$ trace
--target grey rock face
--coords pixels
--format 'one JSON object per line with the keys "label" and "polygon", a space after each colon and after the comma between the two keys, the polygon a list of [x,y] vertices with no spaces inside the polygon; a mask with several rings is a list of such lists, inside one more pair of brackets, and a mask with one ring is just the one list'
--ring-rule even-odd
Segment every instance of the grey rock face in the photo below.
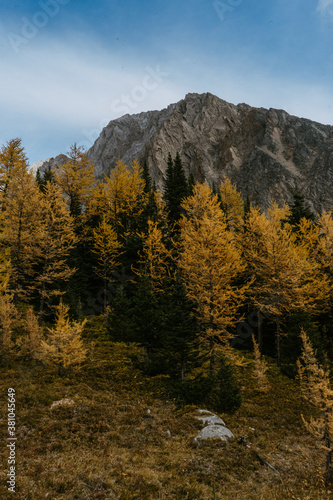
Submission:
{"label": "grey rock face", "polygon": [[96,164],[96,175],[99,179],[113,168],[118,158],[128,164],[136,158],[141,162],[146,161],[152,177],[159,189],[163,189],[168,152],[174,157],[179,151],[187,174],[192,173],[196,180],[218,184],[225,174],[234,182],[244,197],[249,196],[251,201],[258,204],[263,208],[268,208],[275,199],[280,205],[291,202],[293,187],[298,186],[314,211],[333,210],[333,127],[290,115],[282,110],[254,108],[245,104],[233,105],[209,93],[201,94],[189,94],[182,100],[160,111],[151,111],[133,115],[126,115],[110,122],[88,152],[88,157]]}
{"label": "grey rock face", "polygon": [[128,164],[137,157],[141,162],[146,161],[152,177],[158,188],[163,189],[168,152],[174,157],[179,151],[186,171],[193,174],[196,180],[218,184],[225,174],[234,182],[243,194],[262,207],[267,209],[275,199],[279,204],[292,202],[292,191],[296,184],[304,194],[314,211],[333,210],[333,127],[292,116],[282,110],[254,108],[244,104],[232,105],[207,92],[206,94],[189,94],[181,101],[163,110],[124,116],[109,123],[88,153],[90,159],[95,162],[97,176],[108,172],[119,158]]}
{"label": "grey rock face", "polygon": [[58,156],[46,159],[47,160],[35,162],[31,165],[31,169],[36,173],[38,169],[41,173],[42,173],[50,169],[52,169],[51,170],[60,165],[64,163],[69,159],[66,155],[62,154],[58,155]]}

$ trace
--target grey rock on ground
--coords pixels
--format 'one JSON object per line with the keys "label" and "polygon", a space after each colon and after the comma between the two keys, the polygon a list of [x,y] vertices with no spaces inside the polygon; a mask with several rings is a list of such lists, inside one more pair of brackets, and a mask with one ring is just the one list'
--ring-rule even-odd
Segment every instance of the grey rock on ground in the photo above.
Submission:
{"label": "grey rock on ground", "polygon": [[196,411],[202,416],[195,416],[196,419],[202,422],[205,427],[201,430],[199,434],[194,438],[194,442],[199,445],[199,440],[205,440],[213,438],[217,438],[223,440],[221,441],[226,441],[230,438],[234,437],[233,433],[227,428],[223,420],[215,414],[209,411],[200,409]]}

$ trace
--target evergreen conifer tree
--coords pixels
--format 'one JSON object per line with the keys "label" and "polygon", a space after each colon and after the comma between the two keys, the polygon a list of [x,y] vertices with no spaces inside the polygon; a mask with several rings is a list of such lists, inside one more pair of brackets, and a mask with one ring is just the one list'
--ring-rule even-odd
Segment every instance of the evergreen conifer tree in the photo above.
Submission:
{"label": "evergreen conifer tree", "polygon": [[110,281],[111,283],[112,273],[119,263],[118,259],[121,252],[120,251],[121,246],[117,238],[115,229],[103,219],[97,228],[93,230],[94,246],[93,251],[98,257],[98,265],[95,269],[96,274],[104,280],[104,310],[106,309],[107,303],[107,286]]}
{"label": "evergreen conifer tree", "polygon": [[51,169],[49,165],[48,169],[41,173],[39,169],[37,170],[36,177],[36,181],[41,191],[44,193],[48,182],[55,182],[53,174]]}
{"label": "evergreen conifer tree", "polygon": [[184,383],[186,378],[186,373],[190,372],[192,367],[199,364],[199,324],[195,312],[194,304],[187,297],[185,288],[180,276],[176,276],[172,285],[164,294],[162,298],[161,315],[162,319],[161,332],[162,349],[164,362],[168,368],[168,372],[174,377]]}
{"label": "evergreen conifer tree", "polygon": [[111,339],[116,342],[122,342],[129,343],[138,341],[135,330],[136,326],[134,319],[133,308],[134,306],[133,301],[133,297],[124,286],[120,286],[117,293],[113,299],[107,321],[107,332]]}
{"label": "evergreen conifer tree", "polygon": [[150,371],[154,368],[154,356],[161,348],[161,313],[159,301],[150,279],[147,275],[139,277],[133,302],[132,316],[135,326],[135,341],[145,348],[146,356],[146,369]]}
{"label": "evergreen conifer tree", "polygon": [[178,222],[182,211],[181,204],[188,194],[188,184],[180,156],[178,151],[175,158],[173,161],[170,153],[169,152],[166,175],[164,194],[164,200],[165,200],[168,213],[168,218],[171,224],[174,224]]}
{"label": "evergreen conifer tree", "polygon": [[175,205],[174,182],[174,163],[170,152],[168,155],[165,181],[164,192],[164,199],[169,214],[169,218],[171,217],[170,214],[173,209],[174,203]]}
{"label": "evergreen conifer tree", "polygon": [[146,159],[143,163],[142,174],[142,176],[145,182],[144,189],[144,190],[147,194],[150,193],[153,188],[152,184],[152,180],[150,175]]}
{"label": "evergreen conifer tree", "polygon": [[187,196],[192,196],[194,191],[195,181],[194,175],[191,171],[188,178],[188,185]]}
{"label": "evergreen conifer tree", "polygon": [[293,202],[290,207],[290,215],[286,219],[289,224],[295,228],[298,226],[302,218],[306,218],[307,220],[314,221],[315,219],[315,215],[310,209],[308,205],[305,201],[305,197],[298,188],[295,188],[293,192]]}

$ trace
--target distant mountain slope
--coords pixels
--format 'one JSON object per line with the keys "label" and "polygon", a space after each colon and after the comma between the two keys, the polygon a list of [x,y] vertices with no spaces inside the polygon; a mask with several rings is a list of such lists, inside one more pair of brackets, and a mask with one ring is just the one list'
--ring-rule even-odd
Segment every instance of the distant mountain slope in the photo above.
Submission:
{"label": "distant mountain slope", "polygon": [[197,180],[218,183],[225,173],[235,183],[245,196],[249,195],[250,199],[264,208],[268,207],[275,198],[279,203],[292,201],[292,189],[298,186],[314,210],[333,210],[333,127],[290,115],[282,110],[254,108],[245,104],[233,105],[209,93],[201,94],[189,94],[182,100],[160,111],[151,111],[122,117],[112,121],[105,127],[88,153],[89,158],[95,163],[97,178],[110,171],[119,157],[127,164],[137,157],[141,161],[146,161],[157,186],[162,190],[169,151],[174,156],[179,152],[187,172],[192,172]]}

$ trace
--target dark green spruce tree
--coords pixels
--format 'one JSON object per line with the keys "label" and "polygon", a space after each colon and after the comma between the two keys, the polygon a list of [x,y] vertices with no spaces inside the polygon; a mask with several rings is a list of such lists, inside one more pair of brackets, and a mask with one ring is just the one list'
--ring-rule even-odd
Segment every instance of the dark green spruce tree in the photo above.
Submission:
{"label": "dark green spruce tree", "polygon": [[138,340],[136,336],[136,327],[133,308],[134,304],[133,297],[128,289],[129,287],[120,286],[117,293],[113,299],[110,312],[107,319],[107,333],[111,340],[115,342],[121,342],[130,343],[135,342]]}
{"label": "dark green spruce tree", "polygon": [[146,159],[143,163],[142,172],[142,176],[145,182],[145,185],[144,190],[146,193],[150,193],[153,187],[152,184],[153,184],[152,181],[149,171]]}
{"label": "dark green spruce tree", "polygon": [[48,181],[50,182],[54,182],[54,179],[51,167],[48,167],[46,170],[41,173],[39,169],[37,170],[36,177],[36,181],[39,187],[42,192],[45,192],[46,185]]}
{"label": "dark green spruce tree", "polygon": [[133,301],[131,316],[135,326],[134,331],[134,341],[138,343],[145,349],[146,357],[146,368],[149,373],[154,373],[157,369],[156,356],[161,348],[161,314],[159,302],[149,277],[145,276],[141,276],[138,280]]}
{"label": "dark green spruce tree", "polygon": [[198,337],[200,329],[198,321],[195,315],[193,303],[187,298],[184,286],[180,277],[176,277],[172,285],[165,292],[162,297],[161,312],[161,317],[162,321],[161,328],[162,355],[164,364],[166,365],[168,374],[173,378],[180,380],[182,384],[185,382],[187,373],[195,366],[200,365],[199,346],[199,341]]}
{"label": "dark green spruce tree", "polygon": [[168,157],[164,193],[164,198],[167,208],[169,221],[171,225],[175,224],[179,221],[181,213],[181,203],[188,194],[189,192],[189,187],[179,153],[177,153],[175,158],[173,161],[170,152]]}
{"label": "dark green spruce tree", "polygon": [[290,207],[291,213],[287,218],[287,222],[293,226],[296,229],[300,222],[303,217],[311,221],[315,221],[315,214],[311,210],[308,205],[305,201],[305,197],[298,188],[295,188],[293,192],[293,202]]}

